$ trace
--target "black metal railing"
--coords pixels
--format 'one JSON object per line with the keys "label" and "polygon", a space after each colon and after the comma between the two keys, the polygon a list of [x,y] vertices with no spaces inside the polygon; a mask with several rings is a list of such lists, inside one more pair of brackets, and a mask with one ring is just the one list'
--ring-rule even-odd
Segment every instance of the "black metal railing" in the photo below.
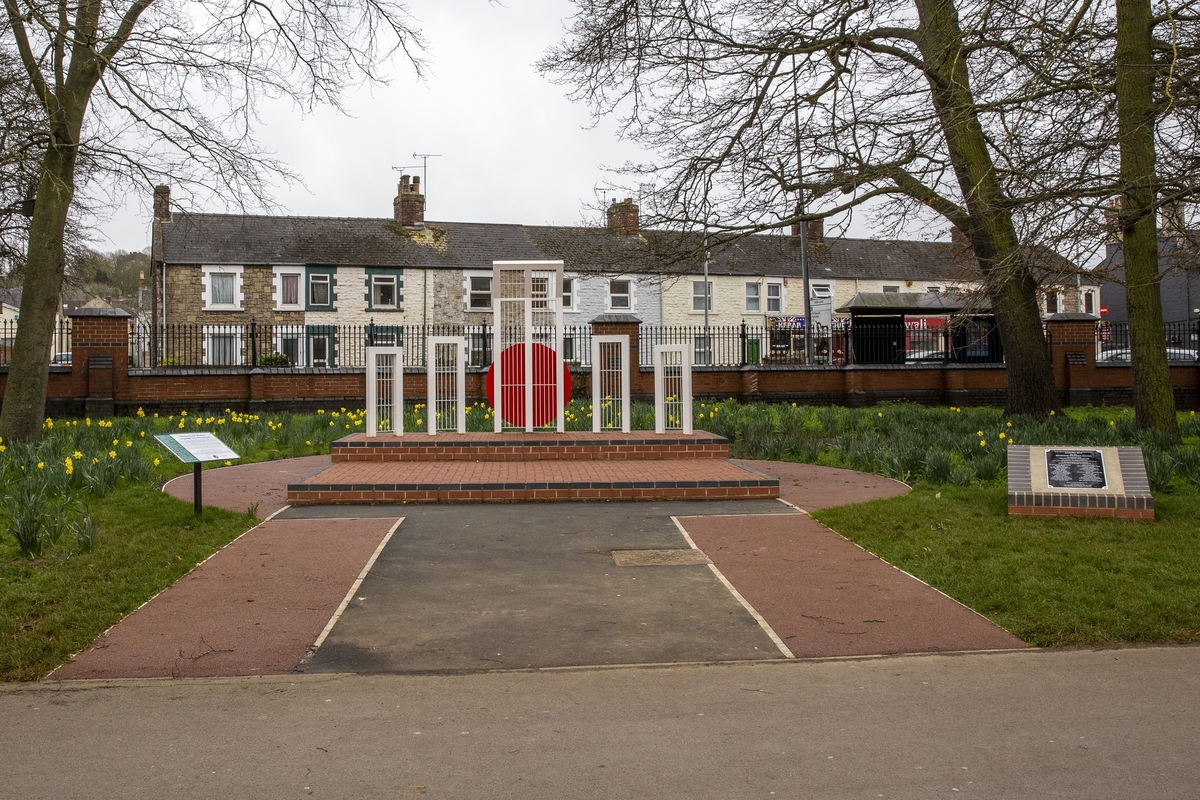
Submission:
{"label": "black metal railing", "polygon": [[[495,344],[495,328],[488,325],[418,325],[398,326],[370,323],[366,325],[260,324],[253,320],[247,325],[201,325],[197,324],[139,325],[132,329],[130,344],[130,364],[136,367],[258,366],[280,368],[362,368],[365,364],[367,346],[402,346],[405,366],[423,368],[426,364],[428,338],[432,336],[457,336],[467,339],[467,366],[484,367],[492,363]],[[563,334],[564,356],[569,363],[590,366],[591,326],[565,326]],[[533,340],[553,348],[557,346],[554,331],[535,328]],[[520,328],[502,329],[501,343],[520,339]]]}
{"label": "black metal railing", "polygon": [[993,323],[977,320],[966,320],[929,327],[928,322],[878,318],[860,320],[852,325],[850,320],[837,319],[829,326],[814,325],[810,331],[801,325],[795,327],[738,325],[722,326],[643,326],[640,331],[640,362],[642,366],[651,366],[655,345],[688,344],[693,364],[697,366],[730,367],[753,365],[815,366],[837,368],[852,365],[907,365],[929,363],[1000,363],[1004,360],[998,334]]}
{"label": "black metal railing", "polygon": [[[72,342],[71,332],[72,328],[70,320],[57,320],[55,324],[50,351],[47,355],[47,360],[51,366],[69,366],[71,362],[71,354]],[[0,366],[9,366],[11,361],[11,355],[18,328],[18,320],[0,320]]]}
{"label": "black metal railing", "polygon": [[[994,323],[967,319],[924,328],[930,322],[881,319],[835,320],[831,326],[794,327],[737,325],[727,326],[640,326],[639,364],[645,367],[652,365],[655,345],[685,344],[697,367],[784,366],[844,367],[850,365],[913,365],[931,363],[1002,363],[1003,357]],[[135,367],[258,366],[280,368],[363,368],[367,346],[403,346],[405,366],[425,367],[429,336],[460,336],[467,340],[467,366],[480,368],[491,364],[497,343],[497,330],[491,325],[319,325],[261,325],[253,320],[247,325],[134,325],[130,340],[130,364]],[[587,368],[591,362],[591,328],[585,325],[564,327],[562,347],[567,362]],[[558,346],[552,329],[535,328],[533,340],[553,348]],[[521,328],[500,329],[499,345],[521,340]]]}
{"label": "black metal railing", "polygon": [[[1164,338],[1167,350],[1168,361],[1172,363],[1197,361],[1198,355],[1198,341],[1200,341],[1200,322],[1185,322],[1170,322],[1164,325]],[[1131,348],[1129,327],[1128,323],[1113,323],[1103,322],[1098,326],[1097,347],[1097,363],[1129,363]]]}

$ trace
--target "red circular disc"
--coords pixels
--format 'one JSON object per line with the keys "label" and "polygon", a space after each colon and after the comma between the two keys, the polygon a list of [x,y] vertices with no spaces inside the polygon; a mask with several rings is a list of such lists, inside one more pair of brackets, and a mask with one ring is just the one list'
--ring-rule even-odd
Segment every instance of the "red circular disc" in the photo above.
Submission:
{"label": "red circular disc", "polygon": [[[510,425],[517,427],[525,427],[525,389],[527,372],[525,368],[525,344],[514,344],[504,349],[500,356],[503,378],[503,390],[501,411],[502,419]],[[554,371],[558,358],[554,350],[540,343],[531,344],[532,351],[533,403],[532,427],[541,427],[557,417],[556,404],[556,389],[553,379]],[[495,408],[495,362],[489,368],[485,382],[485,389],[489,403]],[[562,367],[563,395],[565,403],[571,397],[572,381],[569,369],[565,362]]]}

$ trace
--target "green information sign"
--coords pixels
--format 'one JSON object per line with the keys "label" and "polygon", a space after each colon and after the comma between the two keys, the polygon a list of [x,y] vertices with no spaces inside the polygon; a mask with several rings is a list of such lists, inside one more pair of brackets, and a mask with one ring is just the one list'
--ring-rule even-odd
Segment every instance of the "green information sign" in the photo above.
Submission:
{"label": "green information sign", "polygon": [[194,465],[194,508],[197,515],[202,513],[202,473],[201,462],[223,461],[241,458],[238,454],[228,447],[211,432],[190,433],[155,435],[156,439],[183,463],[190,463]]}
{"label": "green information sign", "polygon": [[213,434],[204,432],[157,435],[154,437],[183,463],[193,463],[239,459],[239,455],[227,446]]}

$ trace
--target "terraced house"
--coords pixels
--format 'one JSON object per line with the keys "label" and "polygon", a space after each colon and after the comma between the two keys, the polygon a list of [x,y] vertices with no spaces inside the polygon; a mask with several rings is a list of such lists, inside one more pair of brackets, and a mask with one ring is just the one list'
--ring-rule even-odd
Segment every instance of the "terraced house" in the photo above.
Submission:
{"label": "terraced house", "polygon": [[[570,360],[583,345],[581,331],[598,315],[629,315],[650,326],[699,326],[706,321],[712,326],[749,324],[760,327],[758,349],[778,348],[802,325],[803,303],[798,234],[748,236],[712,247],[706,294],[701,249],[696,235],[640,229],[637,205],[630,199],[610,204],[604,228],[426,221],[419,178],[402,176],[390,217],[368,218],[262,216],[171,212],[168,186],[156,189],[152,249],[153,316],[160,333],[146,340],[161,342],[158,364],[265,365],[329,368],[358,363],[365,343],[392,344],[415,326],[452,326],[469,336],[473,364],[487,363],[485,328],[492,322],[492,261],[563,261],[565,276],[562,298],[554,297],[550,272],[534,278],[535,303],[561,301],[567,330],[564,351]],[[819,222],[809,224],[810,285],[817,322],[862,292],[943,292],[978,288],[981,275],[967,245],[960,243],[825,238]]]}

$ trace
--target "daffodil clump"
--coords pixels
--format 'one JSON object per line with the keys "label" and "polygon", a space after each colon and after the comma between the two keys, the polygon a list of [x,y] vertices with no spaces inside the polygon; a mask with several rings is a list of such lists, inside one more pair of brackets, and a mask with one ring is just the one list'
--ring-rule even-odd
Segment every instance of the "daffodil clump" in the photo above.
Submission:
{"label": "daffodil clump", "polygon": [[1184,440],[1182,447],[1152,431],[1137,431],[1131,408],[1072,408],[1044,419],[1012,417],[995,408],[925,407],[908,404],[888,404],[865,409],[802,406],[797,404],[747,405],[730,400],[717,404],[723,413],[710,418],[703,403],[696,406],[696,426],[730,438],[734,454],[743,457],[800,461],[876,473],[908,482],[963,485],[1003,481],[1006,476],[1008,447],[1017,444],[1099,446],[1139,445],[1143,449],[1151,482],[1154,488],[1200,486],[1200,421],[1192,411],[1178,415]]}
{"label": "daffodil clump", "polygon": [[0,496],[8,513],[0,518],[26,554],[34,557],[74,529],[76,542],[90,548],[94,531],[87,513],[88,498],[105,495],[119,483],[159,483],[187,469],[153,437],[160,434],[203,431],[211,432],[247,460],[262,460],[328,452],[331,441],[362,429],[365,417],[363,410],[342,408],[317,414],[246,413],[227,408],[220,412],[183,410],[173,413],[148,413],[140,407],[132,416],[109,419],[73,419],[48,417],[43,423],[40,441],[15,444],[0,440]]}

